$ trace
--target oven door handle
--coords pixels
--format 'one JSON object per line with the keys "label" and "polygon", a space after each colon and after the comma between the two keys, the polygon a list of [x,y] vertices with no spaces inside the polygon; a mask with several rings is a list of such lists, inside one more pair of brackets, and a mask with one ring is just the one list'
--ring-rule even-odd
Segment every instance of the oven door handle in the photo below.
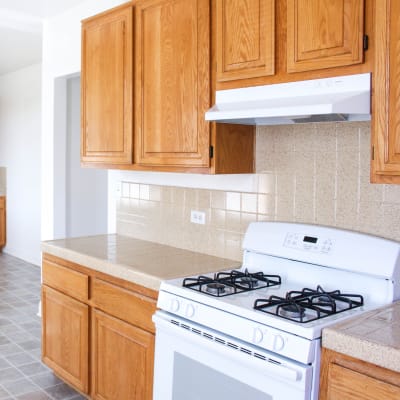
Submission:
{"label": "oven door handle", "polygon": [[277,364],[272,363],[274,362],[269,361],[268,363],[267,361],[265,368],[265,372],[268,373],[280,376],[280,377],[285,379],[287,381],[297,382],[300,378],[300,374],[297,371],[284,366]]}
{"label": "oven door handle", "polygon": [[[271,375],[278,376],[288,382],[296,382],[302,379],[301,371],[299,371],[286,365],[281,364],[277,361],[263,360],[259,358],[228,346],[225,346],[232,351],[231,355],[241,361],[250,361],[266,374]],[[159,316],[159,311],[152,317],[156,325],[156,337],[157,335],[157,331],[160,327],[165,331],[171,332],[172,330],[175,334],[175,338],[178,335],[184,338],[191,338],[191,340],[197,342],[202,339],[204,340],[203,344],[208,345],[216,345],[215,350],[225,348],[217,342],[202,334],[194,333],[189,329],[184,328],[174,323]]]}

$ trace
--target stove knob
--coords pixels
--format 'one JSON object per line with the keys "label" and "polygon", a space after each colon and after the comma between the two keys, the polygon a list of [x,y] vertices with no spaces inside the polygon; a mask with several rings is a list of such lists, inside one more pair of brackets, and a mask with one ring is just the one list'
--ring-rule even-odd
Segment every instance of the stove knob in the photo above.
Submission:
{"label": "stove knob", "polygon": [[253,332],[253,340],[252,338],[253,343],[258,344],[262,342],[263,338],[263,333],[261,329],[259,328],[255,328]]}
{"label": "stove knob", "polygon": [[273,344],[273,348],[275,351],[279,351],[283,349],[285,345],[285,343],[284,338],[280,335],[275,335],[274,338]]}
{"label": "stove knob", "polygon": [[192,304],[188,304],[186,308],[186,313],[185,313],[187,318],[189,318],[193,317],[194,313],[195,313],[195,309],[193,305]]}
{"label": "stove knob", "polygon": [[180,303],[179,300],[175,299],[172,299],[170,305],[170,311],[173,312],[178,312],[180,307]]}

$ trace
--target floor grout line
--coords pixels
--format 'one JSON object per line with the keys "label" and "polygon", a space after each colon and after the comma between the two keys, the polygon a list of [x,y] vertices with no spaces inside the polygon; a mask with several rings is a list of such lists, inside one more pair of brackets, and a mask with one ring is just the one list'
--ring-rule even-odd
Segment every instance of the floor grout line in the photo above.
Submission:
{"label": "floor grout line", "polygon": [[[40,349],[35,344],[40,344],[41,340],[40,327],[40,318],[36,316],[40,295],[40,268],[6,254],[0,253],[0,344],[2,339],[6,342],[0,345],[0,361],[7,363],[0,370],[0,393],[2,390],[7,397],[0,394],[0,400],[20,400],[21,396],[26,400],[55,400],[86,399],[56,377],[51,370],[40,361]],[[27,357],[26,362],[22,360],[20,365],[16,358],[15,363],[6,359],[16,355]],[[48,375],[49,386],[43,387],[35,380],[42,376],[45,380]],[[1,375],[6,369],[10,369],[10,374],[16,374],[3,381]],[[31,363],[33,368],[38,366],[38,371],[31,374],[26,369]],[[13,387],[13,384],[25,384],[27,389]],[[69,394],[61,395],[62,390]],[[23,393],[15,394],[20,389]],[[27,340],[22,340],[25,334]],[[54,392],[57,388],[59,392]]]}

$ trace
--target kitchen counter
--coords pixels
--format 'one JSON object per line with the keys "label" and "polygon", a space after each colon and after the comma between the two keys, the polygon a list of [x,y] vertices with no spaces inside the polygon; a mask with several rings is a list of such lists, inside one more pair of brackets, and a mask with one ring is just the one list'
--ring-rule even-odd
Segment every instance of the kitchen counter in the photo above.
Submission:
{"label": "kitchen counter", "polygon": [[322,341],[322,346],[340,353],[395,371],[400,373],[400,301],[392,304],[335,325],[323,330]]}
{"label": "kitchen counter", "polygon": [[240,266],[239,262],[207,255],[150,242],[114,234],[112,235],[101,235],[48,241],[42,242],[42,251],[49,254],[112,276],[132,282],[154,290],[159,290],[161,281],[174,278],[200,274],[233,268]]}

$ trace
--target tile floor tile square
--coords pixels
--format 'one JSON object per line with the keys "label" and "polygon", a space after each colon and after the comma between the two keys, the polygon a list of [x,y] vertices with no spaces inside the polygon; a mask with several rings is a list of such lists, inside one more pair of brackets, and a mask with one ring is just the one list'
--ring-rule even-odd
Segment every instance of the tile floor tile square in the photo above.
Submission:
{"label": "tile floor tile square", "polygon": [[85,398],[54,375],[52,371],[41,362],[41,319],[36,315],[40,298],[41,285],[40,280],[40,268],[3,253],[0,253],[0,400],[84,400]]}

